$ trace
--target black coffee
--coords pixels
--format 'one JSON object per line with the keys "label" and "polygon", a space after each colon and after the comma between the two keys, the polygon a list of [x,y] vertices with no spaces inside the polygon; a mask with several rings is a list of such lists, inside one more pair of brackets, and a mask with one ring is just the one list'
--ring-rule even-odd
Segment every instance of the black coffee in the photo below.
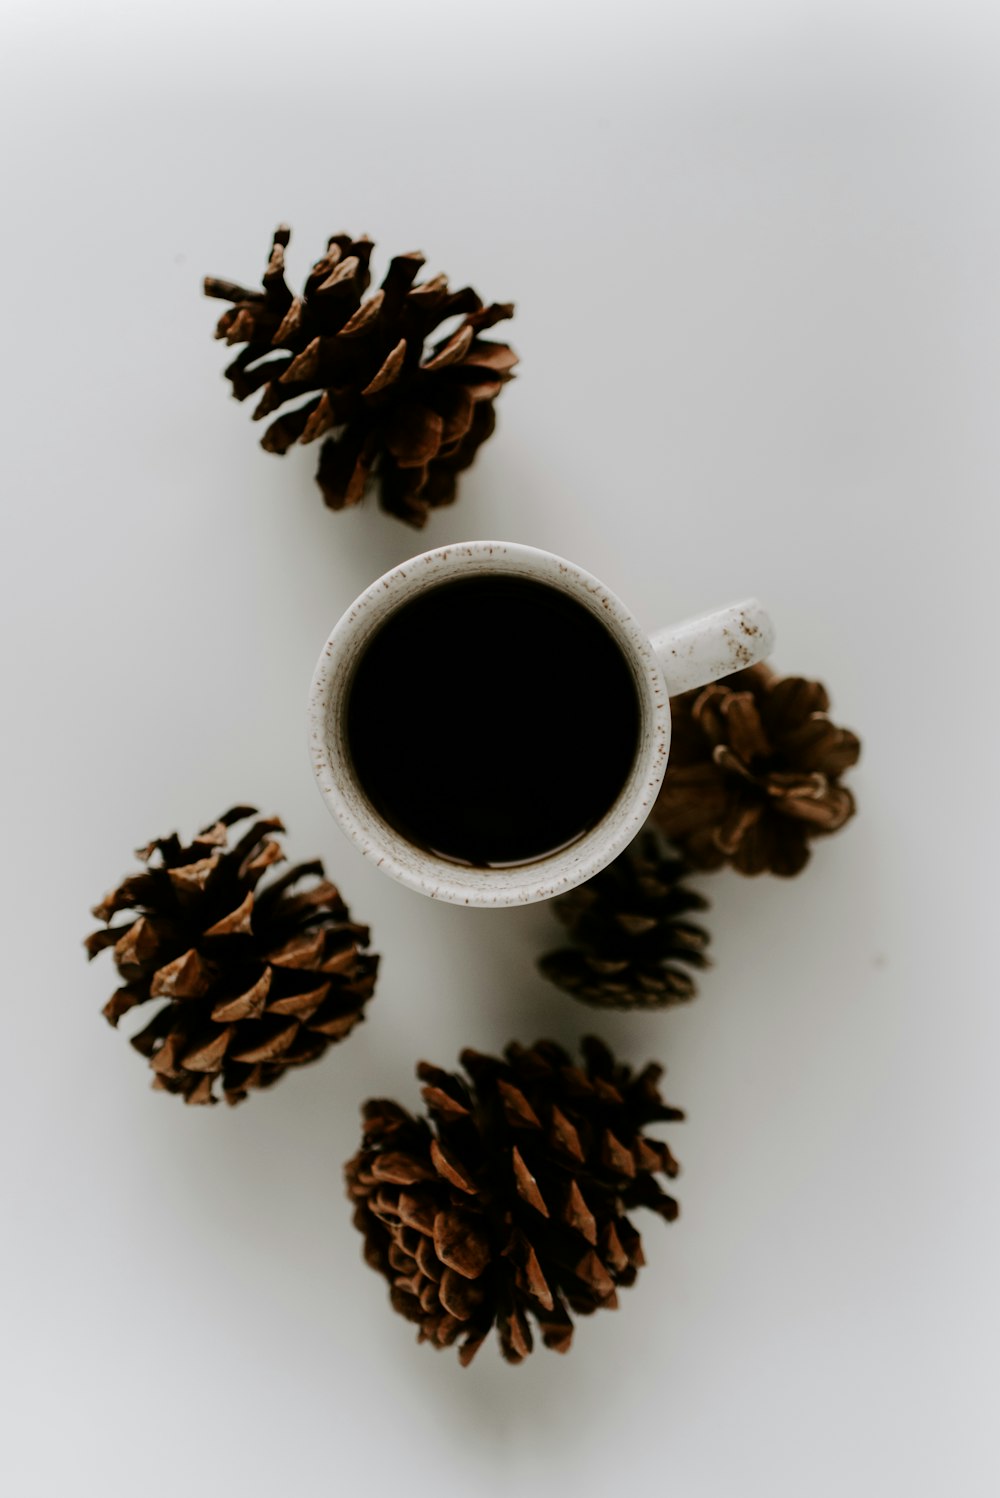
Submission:
{"label": "black coffee", "polygon": [[581,604],[543,583],[501,575],[468,578],[441,584],[407,602],[391,615],[366,649],[349,686],[346,732],[355,772],[374,809],[409,842],[448,859],[484,868],[531,862],[574,842],[599,822],[617,798],[631,769],[638,743],[639,706],[630,668],[603,623]]}

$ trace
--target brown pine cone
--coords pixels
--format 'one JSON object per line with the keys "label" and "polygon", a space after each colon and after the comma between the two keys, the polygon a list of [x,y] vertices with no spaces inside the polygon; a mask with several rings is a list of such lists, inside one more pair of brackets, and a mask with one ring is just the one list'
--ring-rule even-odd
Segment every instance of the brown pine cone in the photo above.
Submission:
{"label": "brown pine cone", "polygon": [[[336,510],[357,504],[376,480],[383,509],[412,525],[422,528],[431,510],[455,500],[458,474],[470,466],[477,450],[496,425],[493,402],[518,360],[508,345],[482,339],[479,334],[514,315],[512,303],[485,305],[472,287],[450,292],[445,275],[416,283],[424,258],[417,252],[394,257],[378,291],[366,298],[373,241],[342,234],[331,237],[326,253],[313,267],[300,297],[293,295],[284,278],[284,253],[291,231],[285,224],[276,230],[261,292],[209,276],[204,280],[205,295],[234,303],[219,319],[215,337],[245,346],[225,371],[238,401],[262,390],[253,418],[258,421],[291,402],[296,404],[270,424],[261,441],[266,450],[283,455],[295,442],[309,443],[326,434],[316,475],[327,505]],[[461,317],[459,325],[427,348],[427,341],[446,320]]]}
{"label": "brown pine cone", "polygon": [[834,725],[828,717],[829,699],[823,684],[796,677],[779,677],[764,665],[756,665],[703,688],[672,699],[672,741],[667,772],[652,817],[695,867],[712,870],[728,863],[747,876],[767,871],[786,877],[799,873],[810,857],[810,839],[839,830],[856,811],[852,793],[840,784],[840,775],[858,761],[861,743],[854,733]]}
{"label": "brown pine cone", "polygon": [[677,1202],[662,1190],[655,1175],[676,1176],[678,1167],[665,1143],[642,1134],[651,1122],[680,1120],[683,1114],[662,1102],[657,1085],[663,1069],[652,1063],[636,1076],[593,1037],[582,1041],[583,1067],[553,1041],[508,1046],[503,1060],[466,1049],[460,1059],[470,1080],[422,1062],[416,1067],[430,1118],[415,1118],[393,1101],[378,1099],[365,1104],[363,1147],[344,1169],[356,1227],[365,1236],[365,1260],[388,1279],[393,1308],[419,1327],[418,1339],[442,1348],[460,1340],[459,1361],[466,1366],[495,1325],[504,1358],[516,1364],[532,1351],[532,1317],[546,1346],[564,1353],[574,1333],[570,1310],[582,1315],[617,1306],[616,1289],[633,1283],[644,1260],[640,1238],[625,1211],[646,1206],[670,1222],[678,1215]]}
{"label": "brown pine cone", "polygon": [[708,909],[708,901],[681,883],[687,869],[682,860],[664,853],[655,834],[646,831],[610,865],[584,884],[553,901],[554,912],[568,929],[575,945],[548,953],[539,962],[540,971],[551,981],[584,1002],[597,1006],[630,1009],[660,1008],[690,999],[698,990],[689,969],[706,967],[707,932],[684,918],[690,911]]}
{"label": "brown pine cone", "polygon": [[[105,924],[124,911],[129,918],[94,932],[85,943],[90,958],[110,946],[122,984],[102,1011],[113,1026],[133,1007],[156,999],[164,1002],[131,1043],[151,1062],[155,1087],[182,1095],[187,1103],[241,1102],[252,1088],[270,1087],[289,1067],[311,1062],[355,1028],[374,989],[378,958],[367,951],[369,929],[353,922],[335,886],[324,879],[321,861],[297,865],[258,891],[264,871],[285,857],[271,834],[285,830],[275,817],[254,821],[233,848],[227,847],[229,827],[257,814],[251,806],[232,809],[185,846],[175,834],[157,840],[136,854],[147,867],[128,877],[92,911]],[[306,878],[319,881],[297,891],[293,888]]]}

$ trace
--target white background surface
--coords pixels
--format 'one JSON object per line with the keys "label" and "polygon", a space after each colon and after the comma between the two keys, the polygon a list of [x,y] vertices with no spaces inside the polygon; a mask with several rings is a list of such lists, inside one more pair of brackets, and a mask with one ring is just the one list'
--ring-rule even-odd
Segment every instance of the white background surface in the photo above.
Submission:
{"label": "white background surface", "polygon": [[[997,163],[999,27],[987,4],[479,4],[7,3],[2,6],[2,388],[3,974],[2,1486],[14,1498],[241,1493],[677,1494],[679,1498],[995,1495],[997,1338],[996,627],[1000,213]],[[858,818],[795,883],[712,879],[715,965],[693,1007],[663,1016],[603,1018],[576,1008],[532,972],[553,931],[544,908],[502,913],[436,908],[365,867],[323,810],[305,756],[304,695],[316,652],[339,612],[373,576],[422,547],[489,534],[562,550],[601,575],[651,627],[750,590],[768,601],[780,630],[779,666],[827,680],[839,719],[864,735]],[[568,1360],[542,1352],[511,1370],[488,1345],[470,1371],[416,1343],[361,1258],[339,1178],[371,1092],[415,1102],[414,1061],[597,1027],[632,1060],[665,1059],[668,1097],[689,1111],[669,1137],[683,1164],[677,1225],[644,1224],[649,1265],[617,1313],[582,1322]],[[229,400],[202,273],[256,280],[279,219],[292,221],[291,269],[300,276],[334,230],[369,231],[378,255],[419,247],[456,282],[519,303],[511,337],[524,361],[458,505],[416,535],[376,511],[329,515],[313,485],[314,448],[279,459],[259,451],[248,411]],[[175,826],[189,832],[241,797],[284,816],[294,856],[322,855],[385,957],[370,1020],[341,1051],[236,1110],[188,1110],[148,1089],[147,1069],[100,1017],[112,967],[82,961],[88,907],[131,866],[130,848]]]}

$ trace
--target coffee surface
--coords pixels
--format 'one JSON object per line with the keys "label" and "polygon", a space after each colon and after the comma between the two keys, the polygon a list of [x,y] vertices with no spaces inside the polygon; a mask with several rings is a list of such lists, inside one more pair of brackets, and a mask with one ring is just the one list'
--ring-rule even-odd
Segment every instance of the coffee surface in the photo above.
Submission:
{"label": "coffee surface", "polygon": [[383,625],[366,648],[349,685],[346,718],[348,744],[356,776],[375,810],[411,844],[451,860],[480,867],[510,866],[534,861],[576,841],[600,821],[620,793],[636,756],[640,708],[629,665],[603,623],[583,605],[554,588],[528,579],[492,574],[443,583],[404,603]]}

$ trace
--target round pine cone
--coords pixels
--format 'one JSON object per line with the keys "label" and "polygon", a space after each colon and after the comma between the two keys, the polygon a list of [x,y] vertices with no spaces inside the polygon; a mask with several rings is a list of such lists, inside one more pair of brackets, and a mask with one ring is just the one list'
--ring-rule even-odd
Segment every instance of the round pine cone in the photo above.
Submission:
{"label": "round pine cone", "polygon": [[655,834],[646,831],[617,859],[589,881],[552,902],[556,914],[568,929],[575,945],[548,953],[539,962],[540,971],[552,982],[588,1004],[625,1009],[660,1008],[690,999],[697,991],[691,970],[707,967],[708,933],[685,918],[689,911],[707,909],[708,901],[681,883],[687,868],[682,860],[664,853]]}
{"label": "round pine cone", "polygon": [[[275,817],[253,821],[233,848],[227,847],[229,827],[257,813],[251,806],[233,808],[185,846],[175,834],[157,840],[136,854],[147,867],[127,878],[92,911],[105,924],[124,911],[129,919],[94,932],[85,943],[90,958],[110,946],[122,983],[102,1011],[113,1026],[133,1007],[156,999],[164,1002],[131,1043],[150,1061],[156,1087],[183,1096],[186,1103],[240,1102],[250,1089],[271,1086],[289,1067],[310,1062],[354,1029],[374,988],[379,958],[367,952],[369,929],[353,923],[336,887],[324,879],[322,862],[294,866],[258,891],[264,871],[285,857],[271,834],[285,830]],[[319,881],[295,893],[294,886],[308,877]]]}
{"label": "round pine cone", "polygon": [[[514,315],[512,303],[485,305],[472,287],[450,292],[445,275],[415,283],[424,260],[418,252],[393,257],[379,289],[367,298],[372,240],[335,234],[307,279],[301,296],[293,295],[284,277],[284,254],[291,232],[284,224],[276,230],[261,292],[209,276],[204,283],[206,295],[234,303],[218,321],[216,337],[244,347],[225,371],[238,401],[262,390],[253,418],[259,420],[291,402],[295,405],[270,424],[261,441],[266,450],[283,454],[297,441],[307,444],[326,434],[316,475],[327,505],[336,510],[357,504],[376,479],[383,509],[418,528],[426,523],[430,510],[455,500],[458,474],[470,466],[479,446],[491,435],[495,422],[493,402],[518,360],[508,345],[482,339],[479,334]],[[427,349],[427,340],[448,318],[462,321]]]}
{"label": "round pine cone", "polygon": [[778,677],[765,665],[756,665],[703,688],[672,699],[672,744],[667,772],[652,817],[695,867],[712,870],[728,863],[747,876],[767,871],[786,877],[799,873],[810,857],[810,839],[839,830],[856,811],[852,794],[840,784],[840,775],[858,761],[861,743],[854,733],[834,725],[828,717],[829,699],[823,684],[796,677]]}
{"label": "round pine cone", "polygon": [[547,1348],[565,1352],[574,1332],[569,1310],[582,1314],[617,1306],[616,1288],[633,1284],[643,1260],[640,1237],[625,1212],[647,1206],[668,1221],[677,1217],[677,1202],[662,1190],[655,1175],[675,1176],[678,1168],[666,1144],[642,1134],[651,1122],[679,1120],[684,1115],[663,1102],[657,1087],[663,1069],[651,1064],[636,1076],[595,1038],[582,1043],[583,1067],[554,1042],[508,1046],[503,1060],[466,1049],[460,1059],[470,1080],[422,1062],[417,1068],[430,1118],[416,1118],[392,1101],[380,1099],[365,1104],[363,1146],[344,1169],[356,1227],[364,1235],[366,1261],[389,1280],[393,1308],[419,1327],[418,1340],[445,1347],[461,1340],[458,1359],[466,1366],[495,1325],[504,1358],[516,1364],[533,1350],[532,1317]]}

